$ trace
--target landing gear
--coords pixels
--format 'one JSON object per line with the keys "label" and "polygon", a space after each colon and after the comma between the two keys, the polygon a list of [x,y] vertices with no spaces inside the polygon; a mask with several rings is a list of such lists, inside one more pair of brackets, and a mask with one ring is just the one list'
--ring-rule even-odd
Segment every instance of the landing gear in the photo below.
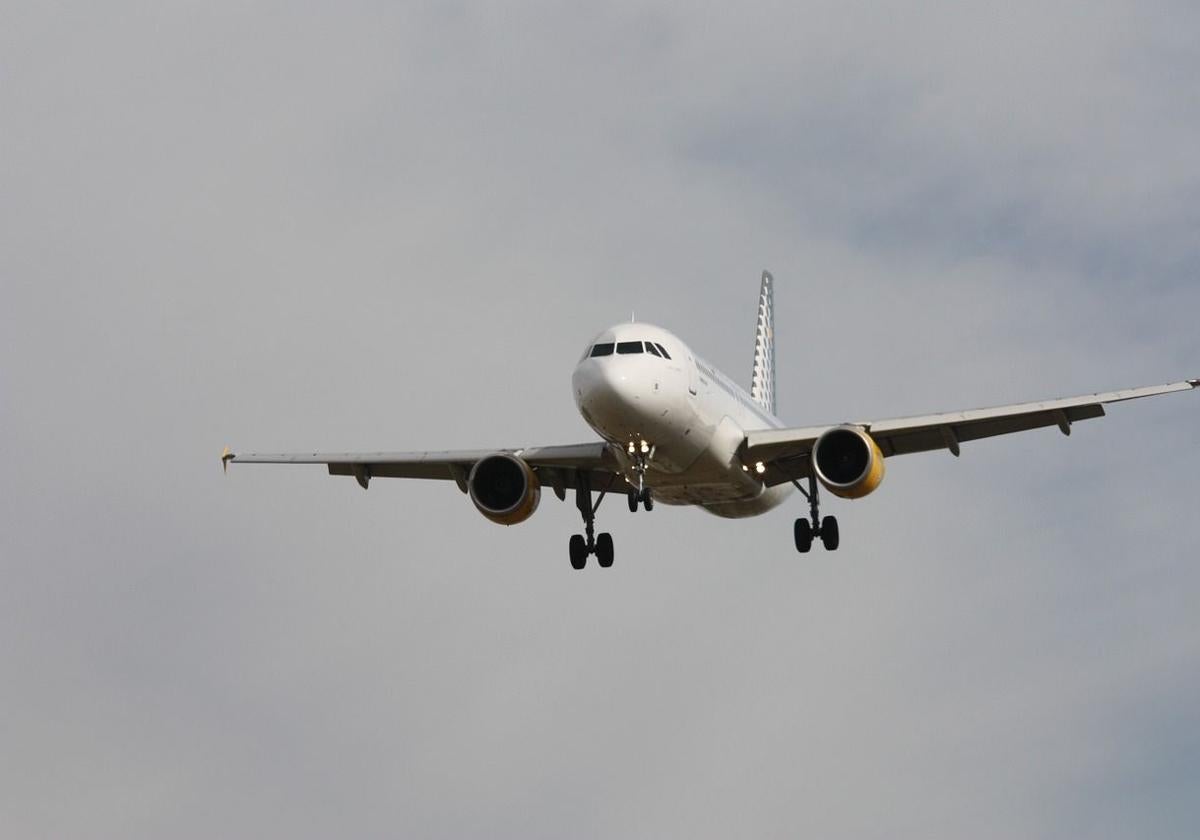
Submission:
{"label": "landing gear", "polygon": [[592,496],[587,474],[582,472],[578,476],[576,492],[576,505],[584,520],[585,526],[585,535],[573,534],[569,542],[569,553],[572,569],[580,570],[585,567],[588,555],[595,554],[599,566],[603,568],[611,567],[614,559],[614,549],[612,537],[608,532],[596,535],[594,531],[595,515],[607,492],[602,490],[594,506],[591,500]]}
{"label": "landing gear", "polygon": [[654,456],[656,447],[642,440],[639,444],[629,443],[627,451],[633,462],[633,468],[637,476],[637,488],[636,492],[628,494],[628,504],[630,512],[636,512],[640,503],[647,512],[653,510],[653,501],[650,488],[645,486],[645,475],[649,462]]}
{"label": "landing gear", "polygon": [[644,487],[641,490],[627,494],[628,504],[630,512],[637,512],[639,505],[643,506],[646,511],[652,511],[654,504],[650,488]]}
{"label": "landing gear", "polygon": [[827,551],[836,551],[840,543],[840,533],[837,519],[831,515],[822,519],[819,514],[819,496],[818,485],[814,476],[809,475],[807,490],[793,479],[793,483],[809,502],[810,508],[810,518],[798,518],[794,524],[794,540],[797,551],[804,554],[811,550],[814,537],[819,538]]}

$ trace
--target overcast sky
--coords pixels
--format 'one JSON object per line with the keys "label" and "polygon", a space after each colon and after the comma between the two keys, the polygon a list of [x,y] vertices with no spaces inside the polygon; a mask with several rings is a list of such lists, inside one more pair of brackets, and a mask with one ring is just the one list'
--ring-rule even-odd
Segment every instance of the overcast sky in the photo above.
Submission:
{"label": "overcast sky", "polygon": [[376,480],[368,493],[317,468],[219,468],[222,446],[245,450],[478,448],[590,440],[570,398],[569,373],[590,336],[631,313],[674,330],[732,376],[748,382],[759,271],[776,273],[779,411],[795,425],[911,414],[1166,382],[1200,375],[1200,6],[1190,2],[838,2],[782,4],[164,3],[3,3],[0,25],[0,833],[9,837],[1093,837],[1193,837],[1200,820],[1200,400],[1190,393],[1119,406],[1065,438],[1053,429],[895,461],[876,495],[825,506],[842,521],[842,550],[796,555],[790,533],[800,502],[744,522],[661,506],[649,515],[607,502],[598,524],[615,535],[615,567],[572,572],[566,552],[579,515],[547,494],[531,521],[507,530],[483,520],[452,484]]}

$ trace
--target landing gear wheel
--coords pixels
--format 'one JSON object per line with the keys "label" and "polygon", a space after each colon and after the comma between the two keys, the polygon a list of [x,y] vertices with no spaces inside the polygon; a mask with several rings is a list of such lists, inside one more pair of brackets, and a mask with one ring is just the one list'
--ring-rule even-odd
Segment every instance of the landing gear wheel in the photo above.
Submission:
{"label": "landing gear wheel", "polygon": [[630,512],[637,512],[639,505],[643,506],[646,511],[652,511],[654,505],[650,488],[644,488],[639,491],[633,493],[629,493],[627,497]]}
{"label": "landing gear wheel", "polygon": [[598,535],[596,539],[595,552],[599,566],[603,568],[608,568],[612,566],[614,555],[614,549],[612,537],[609,533],[605,532]]}
{"label": "landing gear wheel", "polygon": [[813,531],[809,520],[805,518],[800,518],[795,520],[794,529],[794,540],[797,551],[801,553],[807,553],[811,550],[813,539]]}
{"label": "landing gear wheel", "polygon": [[582,570],[585,566],[588,553],[588,548],[585,540],[582,535],[577,534],[570,536],[569,549],[571,566],[577,570]]}
{"label": "landing gear wheel", "polygon": [[838,523],[836,518],[832,516],[827,516],[822,520],[820,530],[820,537],[826,550],[831,551],[836,551],[840,543],[840,535]]}

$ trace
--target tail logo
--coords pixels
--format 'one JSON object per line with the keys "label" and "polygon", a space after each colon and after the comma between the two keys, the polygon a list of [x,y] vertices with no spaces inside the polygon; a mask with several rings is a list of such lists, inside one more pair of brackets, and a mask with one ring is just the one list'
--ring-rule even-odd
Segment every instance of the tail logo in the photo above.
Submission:
{"label": "tail logo", "polygon": [[764,271],[762,275],[756,327],[754,362],[751,389],[751,396],[759,406],[772,414],[776,413],[775,383],[775,364],[773,314],[773,278],[769,271]]}

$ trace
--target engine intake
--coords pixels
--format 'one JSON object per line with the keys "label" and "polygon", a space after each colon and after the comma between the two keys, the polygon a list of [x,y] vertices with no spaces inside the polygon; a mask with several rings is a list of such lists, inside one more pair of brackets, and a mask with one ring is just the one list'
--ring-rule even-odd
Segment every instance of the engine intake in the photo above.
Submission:
{"label": "engine intake", "polygon": [[847,425],[829,429],[818,438],[813,450],[813,461],[817,478],[831,493],[842,498],[855,499],[863,497],[874,491],[884,479],[884,456],[875,441],[862,428]]}
{"label": "engine intake", "polygon": [[540,500],[540,485],[536,475],[528,463],[516,456],[506,453],[498,453],[481,458],[474,466],[468,478],[469,495],[477,510],[491,521],[506,525],[518,524],[529,518],[537,508]]}

